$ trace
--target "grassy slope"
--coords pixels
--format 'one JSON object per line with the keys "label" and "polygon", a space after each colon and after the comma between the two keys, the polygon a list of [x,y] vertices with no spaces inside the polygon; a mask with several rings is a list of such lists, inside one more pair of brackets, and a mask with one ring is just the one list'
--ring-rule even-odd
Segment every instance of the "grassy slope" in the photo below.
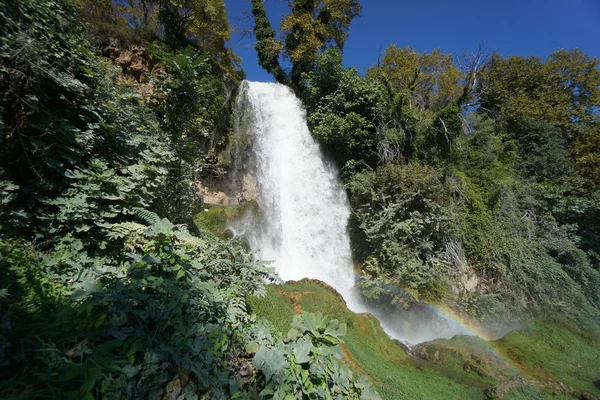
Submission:
{"label": "grassy slope", "polygon": [[224,205],[202,204],[202,210],[195,214],[194,221],[197,227],[210,232],[222,238],[226,239],[231,237],[231,232],[228,231],[227,227],[228,221],[238,218],[247,212],[257,213],[258,207],[257,203],[254,201],[248,201],[241,205]]}
{"label": "grassy slope", "polygon": [[513,362],[520,370],[523,375],[540,380],[563,382],[566,386],[586,391],[593,396],[600,397],[600,338],[596,336],[584,336],[552,324],[540,322],[529,323],[525,331],[512,331],[496,343],[502,354]]}
{"label": "grassy slope", "polygon": [[539,399],[600,398],[600,388],[594,382],[600,379],[600,339],[580,336],[560,327],[539,322],[529,324],[524,332],[512,332],[503,339],[489,343],[468,337],[457,337],[450,340],[441,340],[422,345],[419,352],[426,347],[429,357],[412,358],[384,333],[377,320],[368,315],[356,315],[347,309],[341,297],[325,285],[315,281],[304,280],[279,286],[269,285],[267,297],[248,299],[253,312],[269,321],[280,331],[285,334],[295,313],[320,311],[347,324],[348,330],[342,346],[347,363],[355,372],[369,376],[375,388],[384,399],[479,399],[492,398],[497,395],[507,399]]}
{"label": "grassy slope", "polygon": [[268,286],[268,295],[263,299],[249,298],[249,303],[253,312],[269,321],[279,330],[286,333],[295,312],[299,313],[303,310],[310,312],[319,311],[348,325],[348,333],[344,339],[343,348],[347,362],[355,372],[369,376],[375,388],[384,399],[449,399],[453,398],[468,399],[483,399],[482,388],[475,388],[452,380],[434,369],[426,369],[412,362],[408,355],[384,333],[377,320],[367,315],[356,315],[347,309],[342,299],[325,286],[313,281],[302,281],[278,286],[272,285]]}

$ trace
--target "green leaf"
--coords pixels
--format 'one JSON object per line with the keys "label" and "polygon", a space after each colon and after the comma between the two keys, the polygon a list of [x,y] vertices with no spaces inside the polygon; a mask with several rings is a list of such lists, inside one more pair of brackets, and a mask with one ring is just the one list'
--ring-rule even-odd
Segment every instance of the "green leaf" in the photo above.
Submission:
{"label": "green leaf", "polygon": [[267,381],[270,381],[273,375],[282,370],[288,368],[289,364],[280,351],[274,348],[269,348],[265,346],[262,346],[255,355],[252,362],[254,366],[262,372],[265,376]]}
{"label": "green leaf", "polygon": [[260,349],[260,345],[258,343],[254,342],[248,342],[247,344],[246,342],[245,350],[246,352],[252,354],[256,353]]}
{"label": "green leaf", "polygon": [[127,365],[123,367],[122,366],[121,370],[127,379],[130,379],[134,377],[139,372],[140,368],[139,366],[129,365]]}
{"label": "green leaf", "polygon": [[292,344],[292,351],[296,359],[296,363],[303,364],[309,362],[311,357],[310,358],[311,349],[313,346],[311,342],[305,338],[300,338],[299,340]]}
{"label": "green leaf", "polygon": [[150,264],[160,264],[161,262],[161,258],[153,255],[153,254],[148,253],[142,258],[142,262],[143,261]]}

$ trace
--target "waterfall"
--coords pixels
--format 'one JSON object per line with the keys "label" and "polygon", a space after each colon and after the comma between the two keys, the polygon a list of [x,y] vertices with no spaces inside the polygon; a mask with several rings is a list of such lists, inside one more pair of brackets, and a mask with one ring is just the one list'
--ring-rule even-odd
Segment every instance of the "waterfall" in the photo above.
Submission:
{"label": "waterfall", "polygon": [[251,164],[259,189],[260,218],[246,225],[245,235],[251,247],[258,250],[257,257],[262,260],[272,261],[282,280],[298,280],[304,278],[318,279],[334,287],[345,299],[349,308],[356,312],[363,311],[353,291],[354,275],[348,235],[346,229],[347,222],[350,212],[347,196],[338,178],[338,172],[334,164],[324,160],[319,146],[312,136],[307,126],[305,112],[300,101],[287,86],[271,83],[245,82],[238,98],[238,117],[244,121],[238,124],[251,136],[252,156]]}
{"label": "waterfall", "polygon": [[[237,100],[236,146],[246,142],[250,148],[247,163],[258,185],[259,216],[247,216],[235,222],[231,228],[237,236],[244,236],[251,248],[257,250],[256,257],[264,261],[272,261],[280,277],[285,281],[306,278],[318,279],[332,286],[342,295],[349,309],[355,312],[369,312],[379,319],[384,330],[393,338],[414,343],[461,334],[470,334],[468,329],[430,306],[421,304],[409,310],[365,303],[357,293],[347,226],[350,210],[347,195],[338,178],[338,172],[334,164],[325,160],[319,146],[308,129],[305,112],[300,101],[287,86],[272,83],[244,82]],[[235,173],[234,180],[238,178],[242,156],[237,155],[232,169]]]}

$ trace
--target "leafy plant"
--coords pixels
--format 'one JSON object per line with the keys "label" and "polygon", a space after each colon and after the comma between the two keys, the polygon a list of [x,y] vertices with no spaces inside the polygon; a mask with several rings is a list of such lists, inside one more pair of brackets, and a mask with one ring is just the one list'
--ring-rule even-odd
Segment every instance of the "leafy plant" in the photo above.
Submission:
{"label": "leafy plant", "polygon": [[260,393],[261,398],[285,399],[289,398],[300,399],[324,399],[337,397],[353,399],[378,399],[379,397],[363,379],[356,382],[352,380],[352,372],[346,367],[335,360],[343,357],[338,344],[346,331],[346,324],[341,324],[336,320],[329,320],[320,313],[314,314],[304,313],[295,316],[285,342],[274,346],[262,345],[256,353],[252,362],[256,368],[260,370],[265,380],[265,387]]}
{"label": "leafy plant", "polygon": [[378,159],[376,124],[383,104],[379,103],[381,99],[379,88],[374,82],[361,77],[356,69],[342,67],[342,57],[339,51],[332,49],[318,56],[314,71],[307,75],[305,88],[302,94],[303,99],[309,113],[308,121],[314,135],[331,150],[342,170],[343,178],[348,180],[356,173],[368,167],[377,165]]}
{"label": "leafy plant", "polygon": [[450,261],[446,254],[446,238],[453,235],[454,206],[448,191],[445,186],[442,174],[433,168],[416,164],[401,165],[388,164],[372,172],[357,175],[349,185],[355,231],[366,239],[367,248],[355,248],[355,254],[363,263],[363,271],[368,278],[361,283],[369,295],[378,296],[389,291],[382,288],[387,284],[399,283],[416,296],[432,299],[440,299],[448,289],[453,272]]}

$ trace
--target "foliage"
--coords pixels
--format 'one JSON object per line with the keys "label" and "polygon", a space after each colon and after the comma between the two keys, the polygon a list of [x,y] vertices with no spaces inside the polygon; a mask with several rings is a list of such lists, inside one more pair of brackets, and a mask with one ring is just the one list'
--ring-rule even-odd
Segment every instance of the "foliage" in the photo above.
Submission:
{"label": "foliage", "polygon": [[252,0],[252,12],[255,23],[254,31],[256,36],[257,42],[255,46],[257,53],[259,65],[269,73],[273,75],[277,82],[284,83],[287,81],[287,76],[281,67],[279,61],[279,56],[282,49],[282,44],[276,38],[276,32],[271,26],[262,0]]}
{"label": "foliage", "polygon": [[[508,139],[503,135],[498,135],[495,128],[495,121],[482,115],[469,115],[468,120],[471,134],[460,136],[456,145],[453,163],[456,169],[464,173],[474,184],[476,188],[480,190],[484,203],[490,206],[493,198],[500,188],[510,186],[514,181],[515,170],[517,165],[518,147],[513,140]],[[456,190],[460,196],[464,189],[457,185]]]}
{"label": "foliage", "polygon": [[[104,77],[111,70],[102,66],[92,54],[72,18],[73,8],[61,3],[37,2],[21,2],[22,7],[31,6],[30,13],[39,17],[30,19],[27,23],[19,23],[16,16],[5,26],[12,27],[3,46],[2,61],[8,73],[2,83],[13,89],[7,91],[3,101],[13,101],[12,106],[4,109],[3,151],[0,161],[5,179],[11,182],[15,198],[7,203],[0,218],[12,221],[15,227],[23,227],[28,235],[60,234],[62,228],[76,225],[79,233],[91,231],[85,237],[102,228],[99,216],[111,218],[126,207],[149,205],[158,186],[162,185],[165,173],[164,164],[171,156],[170,150],[161,141],[155,118],[130,89],[116,86]],[[28,43],[25,48],[36,53],[22,58],[11,56],[20,46],[20,39]],[[54,35],[46,37],[44,32],[49,32],[45,26],[55,20],[61,27]],[[19,75],[27,85],[15,87],[10,80]],[[42,50],[51,39],[53,51]],[[64,7],[63,12],[56,13],[56,6]],[[25,10],[13,10],[19,14]]]}
{"label": "foliage", "polygon": [[382,106],[379,102],[380,94],[379,89],[375,83],[360,76],[356,69],[343,69],[341,63],[342,57],[339,51],[332,49],[318,56],[314,72],[308,75],[306,82],[306,88],[303,94],[304,103],[309,114],[308,121],[312,128],[312,133],[331,150],[342,168],[342,172],[345,177],[349,177],[366,166],[373,166],[377,164],[377,142],[375,132],[375,125]]}
{"label": "foliage", "polygon": [[597,120],[598,116],[594,110],[600,102],[600,78],[599,61],[586,55],[579,50],[558,50],[544,61],[537,57],[526,58],[515,56],[504,59],[499,54],[494,54],[481,76],[480,85],[485,88],[481,95],[481,106],[486,109],[498,112],[503,121],[515,121],[524,115],[545,121],[561,129],[570,137],[574,137],[582,133],[586,126]]}
{"label": "foliage", "polygon": [[570,146],[572,157],[573,174],[568,177],[573,186],[583,193],[598,197],[597,196],[599,190],[598,183],[600,179],[599,173],[600,169],[600,123],[594,123],[585,130],[582,134],[577,136]]}
{"label": "foliage", "polygon": [[383,97],[388,106],[385,110],[385,126],[391,126],[403,133],[395,139],[398,154],[389,161],[401,156],[408,160],[415,156],[437,164],[447,158],[450,147],[456,137],[462,133],[462,122],[457,104],[461,93],[463,73],[454,63],[453,55],[442,53],[438,48],[429,53],[419,53],[409,47],[401,49],[390,44],[376,66],[370,68],[367,72],[367,76],[379,82],[383,88]]}
{"label": "foliage", "polygon": [[352,378],[352,372],[345,366],[334,360],[342,358],[342,353],[338,345],[340,338],[346,331],[346,326],[335,320],[329,320],[320,313],[316,314],[303,313],[302,316],[296,315],[293,320],[292,329],[288,332],[286,342],[276,347],[261,346],[254,356],[253,363],[262,373],[266,382],[266,387],[260,392],[261,397],[267,398],[324,399],[334,396],[352,399],[378,399],[379,397],[364,381],[354,382]]}
{"label": "foliage", "polygon": [[560,130],[545,122],[535,120],[530,117],[524,117],[510,130],[515,136],[521,158],[520,163],[524,176],[544,181],[553,179],[565,174],[569,169],[568,161],[569,161],[568,152],[566,148],[566,142]]}
{"label": "foliage", "polygon": [[90,32],[93,39],[101,44],[105,41],[107,35],[128,41],[139,41],[144,38],[152,40],[159,38],[173,47],[183,47],[192,45],[211,55],[216,62],[227,72],[234,73],[234,66],[239,60],[225,44],[230,38],[229,26],[225,4],[223,0],[186,0],[182,1],[168,0],[129,0],[125,1],[107,0],[75,0],[80,14],[90,25]]}
{"label": "foliage", "polygon": [[[22,304],[24,315],[17,314],[13,329],[9,331],[11,348],[9,366],[31,363],[28,370],[22,371],[31,378],[7,383],[1,390],[22,392],[27,385],[39,395],[46,393],[65,393],[71,397],[85,397],[90,395],[144,397],[164,391],[168,384],[180,376],[180,391],[209,393],[215,397],[222,397],[236,386],[232,376],[233,364],[244,362],[238,359],[250,334],[245,328],[251,327],[251,316],[246,313],[243,299],[249,293],[261,294],[262,279],[270,276],[271,271],[251,262],[248,255],[208,236],[203,239],[192,237],[184,229],[146,212],[139,214],[155,221],[149,225],[131,222],[111,224],[111,241],[124,241],[122,250],[107,257],[88,259],[96,268],[84,268],[81,251],[64,254],[64,247],[34,259],[26,266],[14,261],[24,257],[20,247],[4,245],[3,267],[17,276],[18,286],[10,288],[11,296],[20,290],[29,301]],[[46,359],[40,364],[35,365],[36,353],[18,349],[37,347],[36,340],[48,346]],[[31,325],[52,323],[51,329],[37,337],[25,334]],[[49,378],[56,374],[64,378],[57,380]],[[37,315],[38,306],[45,313]]]}
{"label": "foliage", "polygon": [[170,146],[174,153],[174,158],[168,166],[168,176],[165,188],[155,206],[158,212],[177,222],[191,223],[192,218],[192,206],[199,201],[194,184],[202,171],[198,164],[203,160],[210,149],[214,131],[224,117],[226,109],[224,84],[219,76],[213,73],[208,56],[189,46],[182,51],[172,52],[155,45],[152,50],[168,72],[157,80],[152,106],[157,115],[161,129],[168,137]]}
{"label": "foliage", "polygon": [[507,188],[514,186],[515,180],[515,166],[517,155],[516,146],[513,141],[504,140],[496,134],[493,119],[475,115],[468,118],[472,134],[459,137],[456,145],[454,159],[454,167],[447,180],[454,197],[463,203],[465,212],[461,217],[460,236],[463,250],[469,263],[473,268],[486,274],[491,273],[497,264],[495,260],[497,248],[499,229],[494,223],[494,211],[498,194]]}
{"label": "foliage", "polygon": [[[551,179],[547,172],[555,154],[564,155],[559,145],[556,153],[537,151],[537,146],[544,146],[543,142],[530,138],[548,133],[544,129],[553,129],[528,118],[523,121],[519,137],[514,140],[503,140],[495,131],[492,120],[476,117],[470,121],[473,130],[471,135],[459,139],[456,151],[456,164],[451,181],[455,197],[463,204],[459,227],[460,237],[466,260],[486,281],[487,290],[469,296],[478,306],[464,306],[481,317],[495,318],[493,314],[501,314],[510,319],[530,313],[542,313],[552,308],[568,318],[576,316],[582,321],[593,321],[595,297],[587,288],[586,279],[596,280],[587,255],[577,248],[578,237],[572,235],[572,227],[558,225],[544,204],[548,199],[541,201],[535,198],[552,186],[530,185],[517,175],[516,169],[530,166],[524,159],[538,162],[536,171],[531,170],[526,178]],[[587,277],[582,280],[577,276],[578,272]],[[557,208],[553,215],[560,216]]]}
{"label": "foliage", "polygon": [[[291,84],[298,91],[302,86],[303,75],[312,71],[318,54],[330,48],[337,48],[341,53],[347,38],[352,20],[361,14],[361,6],[357,0],[295,0],[290,3],[291,12],[283,16],[281,22],[281,39],[277,39],[275,33],[268,19],[262,0],[252,0],[252,8],[255,24],[255,32],[258,42],[256,46],[260,65],[275,77],[278,82]],[[292,62],[290,72],[285,72],[280,65],[280,55]]]}
{"label": "foliage", "polygon": [[389,96],[393,101],[394,111],[401,113],[403,107],[415,108],[422,110],[438,111],[448,106],[457,99],[459,92],[459,82],[461,78],[461,72],[454,64],[452,55],[442,53],[439,49],[435,49],[430,53],[419,53],[410,47],[400,48],[390,44],[376,66],[369,69],[368,74],[381,80],[385,86]]}
{"label": "foliage", "polygon": [[344,46],[352,20],[361,14],[361,6],[357,0],[324,0],[320,1],[310,0],[295,0],[291,8],[291,13],[282,17],[281,26],[285,51],[292,63],[291,78],[294,83],[299,83],[303,73],[311,72],[315,59],[319,51],[335,46],[341,53]]}
{"label": "foliage", "polygon": [[[23,189],[41,196],[64,188],[62,177],[66,170],[81,164],[84,160],[84,147],[94,147],[94,135],[89,134],[87,121],[94,121],[93,109],[87,108],[89,87],[95,81],[94,64],[89,59],[90,52],[86,47],[83,33],[76,23],[72,7],[68,2],[40,1],[32,0],[9,4],[4,2],[0,5],[1,24],[0,33],[0,85],[3,94],[0,100],[0,110],[2,114],[0,161],[1,174],[20,187],[20,215],[26,215],[33,207],[30,202],[38,203],[34,196],[22,197]],[[26,18],[33,14],[37,18]]]}
{"label": "foliage", "polygon": [[[198,161],[208,156],[211,129],[222,123],[225,105],[223,80],[210,49],[154,44],[152,52],[164,69],[164,75],[155,77],[153,99],[144,99],[127,86],[115,84],[115,69],[101,62],[77,21],[73,5],[64,0],[28,0],[15,5],[1,4],[0,74],[3,147],[0,154],[0,367],[0,397],[71,398],[273,398],[268,392],[310,393],[327,399],[336,394],[358,397],[369,392],[367,386],[352,379],[329,350],[342,332],[332,320],[322,331],[323,316],[307,316],[295,326],[297,334],[285,344],[247,310],[246,297],[265,295],[264,281],[278,281],[272,269],[252,261],[252,255],[235,242],[226,242],[206,232],[193,237],[184,225],[176,225],[164,216],[183,222],[195,206],[193,184],[198,172]],[[289,349],[290,368],[283,371],[288,387],[254,369],[266,349]],[[120,18],[124,4],[99,3],[88,12]],[[222,1],[186,4],[172,23],[187,16],[185,6],[207,6],[192,12],[207,12]],[[211,17],[223,18],[223,7]]]}
{"label": "foliage", "polygon": [[510,313],[523,314],[537,311],[541,313],[554,311],[563,315],[564,319],[574,319],[586,324],[592,324],[598,317],[598,294],[592,282],[599,282],[600,274],[592,268],[584,252],[577,248],[572,236],[563,229],[557,227],[551,219],[536,215],[528,211],[527,198],[521,193],[503,193],[499,200],[498,211],[495,222],[499,224],[499,233],[496,255],[500,261],[495,291],[506,296],[504,308]]}
{"label": "foliage", "polygon": [[415,296],[431,299],[439,299],[445,295],[453,273],[449,257],[445,254],[447,240],[453,236],[452,222],[454,214],[452,200],[445,186],[442,174],[437,169],[417,164],[398,165],[388,164],[372,172],[359,174],[348,185],[350,191],[353,217],[357,227],[364,236],[368,248],[363,254],[364,259],[363,270],[367,278],[362,284],[368,296],[379,296],[386,292],[380,284],[399,283]]}

